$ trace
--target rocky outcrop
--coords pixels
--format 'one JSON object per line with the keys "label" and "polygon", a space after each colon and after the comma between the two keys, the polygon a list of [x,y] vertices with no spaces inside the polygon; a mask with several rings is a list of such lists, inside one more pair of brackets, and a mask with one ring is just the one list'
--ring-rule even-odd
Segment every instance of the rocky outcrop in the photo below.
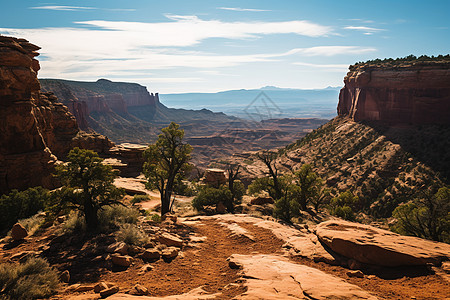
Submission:
{"label": "rocky outcrop", "polygon": [[431,62],[423,63],[418,62],[394,67],[372,66],[353,67],[344,79],[345,86],[340,90],[338,109],[338,115],[351,117],[354,121],[380,121],[390,124],[450,124],[450,62]]}
{"label": "rocky outcrop", "polygon": [[339,220],[331,220],[318,225],[316,229],[316,234],[321,242],[322,242],[335,252],[348,258],[353,259],[361,263],[382,266],[391,267],[413,265],[426,265],[428,262],[438,266],[442,261],[450,260],[450,245],[408,236],[403,236],[371,226]]}
{"label": "rocky outcrop", "polygon": [[52,175],[57,158],[55,154],[62,157],[74,146],[98,150],[110,148],[112,144],[108,139],[102,136],[88,135],[80,131],[75,118],[64,105],[58,102],[56,97],[50,93],[41,93],[37,73],[40,67],[36,57],[40,48],[23,39],[0,36],[0,194],[7,192],[12,189],[25,189],[31,186],[40,185],[49,188],[55,187],[56,183]]}

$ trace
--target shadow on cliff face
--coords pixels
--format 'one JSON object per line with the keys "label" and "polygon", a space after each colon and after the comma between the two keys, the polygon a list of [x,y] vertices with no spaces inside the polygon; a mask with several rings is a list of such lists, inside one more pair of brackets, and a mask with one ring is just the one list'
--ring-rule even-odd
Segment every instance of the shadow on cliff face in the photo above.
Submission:
{"label": "shadow on cliff face", "polygon": [[447,184],[450,183],[450,125],[399,125],[393,126],[366,121],[363,124],[370,126],[380,134],[386,136],[387,139],[394,143],[398,144],[414,158],[428,166],[435,171],[440,173],[441,177]]}

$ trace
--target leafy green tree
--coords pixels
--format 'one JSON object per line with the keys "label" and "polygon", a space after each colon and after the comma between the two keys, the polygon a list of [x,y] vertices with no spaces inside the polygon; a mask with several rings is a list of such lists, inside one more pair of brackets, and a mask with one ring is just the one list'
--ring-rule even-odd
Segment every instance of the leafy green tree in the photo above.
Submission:
{"label": "leafy green tree", "polygon": [[98,212],[104,206],[121,203],[117,201],[123,196],[123,191],[115,187],[113,183],[114,179],[117,175],[111,166],[102,164],[103,161],[96,152],[89,150],[74,148],[68,153],[68,163],[57,166],[56,171],[56,175],[64,186],[61,191],[55,194],[60,197],[61,204],[75,208],[83,212],[88,230],[96,230],[98,226]]}
{"label": "leafy green tree", "polygon": [[284,196],[279,199],[275,202],[274,217],[282,220],[288,223],[291,223],[291,219],[299,215],[299,205],[294,196],[293,196],[298,188],[298,187],[292,185],[289,190],[286,191]]}
{"label": "leafy green tree", "polygon": [[353,209],[359,202],[359,198],[353,195],[350,191],[342,192],[338,197],[333,198],[330,203],[330,213],[335,216],[348,220],[353,221],[355,217]]}
{"label": "leafy green tree", "polygon": [[393,217],[397,219],[397,223],[390,228],[399,233],[449,243],[450,241],[450,188],[446,187],[442,187],[434,194],[431,189],[425,192],[422,197],[401,205],[396,208],[393,213]]}
{"label": "leafy green tree", "polygon": [[143,168],[144,173],[148,181],[146,187],[153,189],[157,188],[161,196],[161,216],[171,211],[171,198],[174,191],[174,186],[176,182],[181,180],[186,170],[190,167],[188,163],[192,149],[190,145],[183,142],[184,132],[177,123],[172,122],[169,126],[162,129],[162,133],[160,134],[156,143],[149,146],[144,153],[145,162]]}
{"label": "leafy green tree", "polygon": [[296,190],[295,197],[299,205],[302,210],[307,210],[307,204],[311,203],[315,204],[316,209],[320,207],[321,202],[324,198],[323,185],[322,179],[313,171],[311,165],[305,164],[295,173],[294,180],[295,184],[300,188]]}

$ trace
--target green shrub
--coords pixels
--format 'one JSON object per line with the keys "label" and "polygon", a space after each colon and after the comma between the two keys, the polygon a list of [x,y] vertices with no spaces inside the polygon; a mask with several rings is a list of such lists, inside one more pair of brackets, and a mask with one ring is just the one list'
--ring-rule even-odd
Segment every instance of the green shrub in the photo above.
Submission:
{"label": "green shrub", "polygon": [[196,210],[201,211],[205,210],[205,206],[214,206],[221,202],[228,208],[233,199],[232,194],[230,190],[225,186],[223,185],[218,188],[211,187],[207,186],[201,188],[198,195],[192,200],[192,205]]}
{"label": "green shrub", "polygon": [[148,195],[135,195],[130,202],[134,205],[135,204],[147,201],[150,199]]}
{"label": "green shrub", "polygon": [[118,239],[130,245],[141,245],[148,241],[148,236],[144,233],[134,224],[124,224],[120,226],[120,229],[118,233]]}
{"label": "green shrub", "polygon": [[330,213],[335,216],[348,220],[353,221],[355,217],[353,209],[359,202],[359,198],[353,195],[350,191],[345,191],[347,192],[342,193],[337,197],[333,198],[330,203]]}
{"label": "green shrub", "polygon": [[279,199],[275,202],[274,217],[278,219],[280,219],[288,223],[291,223],[291,219],[296,216],[297,216],[300,208],[298,202],[293,199],[289,199],[291,198],[286,196]]}
{"label": "green shrub", "polygon": [[29,235],[31,235],[43,224],[45,220],[44,216],[40,215],[41,214],[37,214],[35,215],[25,219],[19,220],[18,223],[25,227]]}
{"label": "green shrub", "polygon": [[0,198],[0,231],[5,233],[20,219],[24,219],[30,217],[43,210],[50,198],[49,191],[41,187],[36,187],[34,188],[30,188],[24,191],[20,192],[16,190],[11,191],[8,195],[2,195]]}
{"label": "green shrub", "polygon": [[22,300],[47,298],[56,292],[59,284],[58,275],[56,271],[42,258],[31,258],[22,264],[16,264],[6,263],[0,264],[0,297],[3,299],[12,299]]}
{"label": "green shrub", "polygon": [[161,222],[161,216],[158,214],[154,214],[151,216],[151,220],[155,222],[159,222],[157,223]]}
{"label": "green shrub", "polygon": [[99,224],[101,230],[106,231],[117,228],[122,224],[126,223],[133,224],[137,223],[140,213],[138,209],[124,206],[125,205],[114,205],[110,206],[106,206],[101,209],[98,214]]}

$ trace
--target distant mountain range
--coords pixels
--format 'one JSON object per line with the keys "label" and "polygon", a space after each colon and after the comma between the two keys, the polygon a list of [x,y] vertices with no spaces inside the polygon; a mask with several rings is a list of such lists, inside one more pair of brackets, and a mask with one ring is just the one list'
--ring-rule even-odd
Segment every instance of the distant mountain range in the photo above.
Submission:
{"label": "distant mountain range", "polygon": [[246,89],[225,91],[214,93],[197,93],[163,94],[159,95],[161,103],[168,107],[177,108],[202,109],[205,108],[215,112],[220,112],[242,118],[260,120],[278,118],[317,118],[330,119],[336,116],[336,108],[338,100],[340,87],[330,87],[322,89],[290,89],[268,86],[258,89]]}

